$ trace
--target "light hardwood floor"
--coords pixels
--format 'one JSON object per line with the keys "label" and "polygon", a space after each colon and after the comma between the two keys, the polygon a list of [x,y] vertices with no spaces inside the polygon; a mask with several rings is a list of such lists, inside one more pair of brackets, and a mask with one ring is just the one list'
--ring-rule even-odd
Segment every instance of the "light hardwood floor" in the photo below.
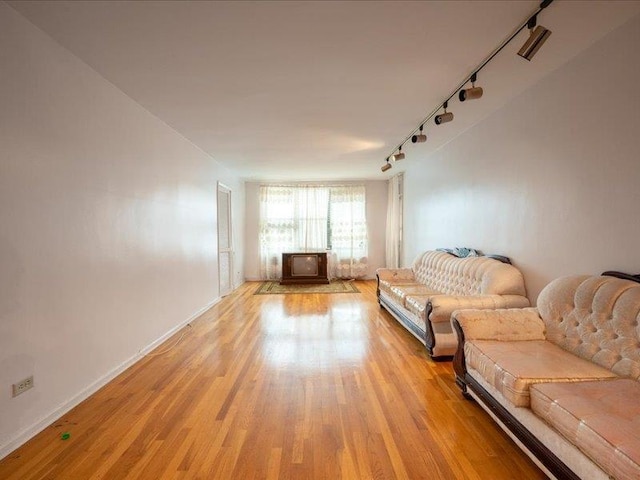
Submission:
{"label": "light hardwood floor", "polygon": [[[522,453],[475,402],[463,399],[455,384],[451,363],[430,361],[423,347],[376,304],[374,281],[356,283],[362,294],[253,295],[258,283],[246,283],[157,349],[155,353],[145,358],[0,462],[1,479],[253,479],[528,479],[545,478],[541,471]],[[72,435],[66,442],[59,437],[64,431]]]}

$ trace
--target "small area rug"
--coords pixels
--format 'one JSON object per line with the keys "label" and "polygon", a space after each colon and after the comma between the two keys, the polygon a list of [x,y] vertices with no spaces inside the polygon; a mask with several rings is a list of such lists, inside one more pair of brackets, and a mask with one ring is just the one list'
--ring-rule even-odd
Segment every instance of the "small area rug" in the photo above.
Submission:
{"label": "small area rug", "polygon": [[359,291],[352,281],[333,280],[330,284],[299,284],[281,285],[276,281],[269,281],[263,282],[254,294],[258,295],[263,294],[291,294],[342,293],[359,293]]}

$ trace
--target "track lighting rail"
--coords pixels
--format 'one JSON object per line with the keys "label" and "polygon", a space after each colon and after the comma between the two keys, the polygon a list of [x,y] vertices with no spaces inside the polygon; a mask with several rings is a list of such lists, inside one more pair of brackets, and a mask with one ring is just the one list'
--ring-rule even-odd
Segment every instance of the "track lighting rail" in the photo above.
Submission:
{"label": "track lighting rail", "polygon": [[[540,4],[536,11],[527,17],[527,19],[521,24],[490,54],[451,92],[447,98],[436,107],[419,123],[417,127],[410,132],[390,153],[385,160],[393,159],[394,152],[401,152],[404,145],[418,133],[422,135],[422,131],[425,124],[434,117],[443,108],[445,108],[445,114],[448,103],[467,83],[472,82],[474,85],[479,72],[498,54],[524,29],[536,24],[538,15],[554,1],[552,0],[543,0]],[[385,171],[392,167],[387,163],[390,166],[382,171]]]}

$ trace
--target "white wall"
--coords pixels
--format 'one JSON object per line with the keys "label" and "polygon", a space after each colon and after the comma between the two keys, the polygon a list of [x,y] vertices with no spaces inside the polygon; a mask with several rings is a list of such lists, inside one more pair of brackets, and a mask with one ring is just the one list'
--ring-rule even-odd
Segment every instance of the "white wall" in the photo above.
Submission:
{"label": "white wall", "polygon": [[[139,352],[218,299],[216,216],[216,181],[221,181],[233,188],[236,234],[241,252],[243,238],[244,186],[233,173],[220,167],[216,162],[133,101],[7,6],[0,2],[0,366],[0,458],[138,357]],[[33,373],[36,387],[12,399],[10,385]],[[242,256],[236,257],[236,283],[242,282]]]}
{"label": "white wall", "polygon": [[[345,184],[354,183],[365,185],[367,202],[366,211],[366,216],[368,228],[369,246],[369,255],[368,278],[374,278],[376,268],[385,267],[385,236],[387,201],[387,181],[374,181],[352,182],[337,180],[333,183]],[[245,279],[255,281],[260,279],[259,242],[259,189],[260,183],[254,182],[246,182],[245,187],[246,194],[245,233]],[[314,183],[312,182],[300,182],[304,183]],[[332,182],[321,182],[328,184]]]}
{"label": "white wall", "polygon": [[[609,269],[640,273],[640,254],[637,247],[640,231],[640,96],[638,87],[640,31],[640,17],[636,17],[483,121],[428,158],[417,161],[408,158],[405,179],[406,236],[405,265],[420,251],[440,247],[467,246],[509,256],[524,273],[530,297],[534,301],[543,286],[558,276],[576,273],[598,274]],[[455,103],[456,115],[464,115],[464,106]],[[486,96],[491,95],[491,85],[483,85]]]}

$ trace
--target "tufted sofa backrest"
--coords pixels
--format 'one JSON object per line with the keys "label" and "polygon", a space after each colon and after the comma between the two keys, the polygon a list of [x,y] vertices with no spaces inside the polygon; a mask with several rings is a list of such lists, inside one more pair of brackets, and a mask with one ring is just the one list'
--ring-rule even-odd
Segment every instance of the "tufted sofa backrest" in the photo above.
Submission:
{"label": "tufted sofa backrest", "polygon": [[487,295],[491,294],[504,295],[519,295],[526,296],[526,292],[523,277],[520,271],[513,266],[488,257],[473,257],[459,258],[448,253],[437,251],[427,251],[416,258],[412,266],[415,278],[422,283],[434,290],[449,295]]}
{"label": "tufted sofa backrest", "polygon": [[556,279],[544,288],[538,299],[538,310],[546,326],[546,339],[575,354],[609,369],[618,375],[639,380],[640,374],[640,283],[606,276],[570,276]]}

